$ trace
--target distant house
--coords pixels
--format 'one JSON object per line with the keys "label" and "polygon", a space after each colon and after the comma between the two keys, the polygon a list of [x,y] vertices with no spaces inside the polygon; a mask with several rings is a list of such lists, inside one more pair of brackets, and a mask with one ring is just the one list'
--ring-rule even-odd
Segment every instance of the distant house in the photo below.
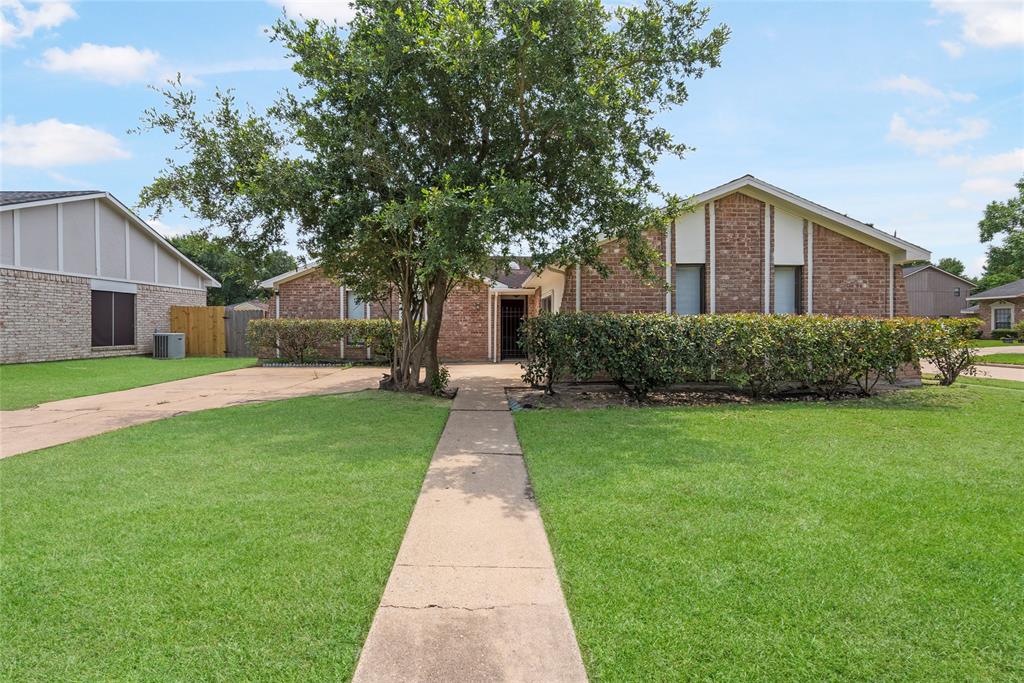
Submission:
{"label": "distant house", "polygon": [[266,302],[255,299],[225,306],[226,311],[234,310],[237,311],[261,311],[265,316],[268,311],[269,307]]}
{"label": "distant house", "polygon": [[1009,331],[1019,322],[1024,320],[1024,278],[1016,281],[990,289],[968,297],[968,301],[978,304],[978,315],[982,323],[985,334],[997,338]]}
{"label": "distant house", "polygon": [[0,191],[0,363],[41,361],[149,353],[152,349],[152,332],[169,330],[171,305],[205,306],[208,287],[219,287],[217,280],[178,251],[155,230],[109,193],[99,191],[43,192]]}
{"label": "distant house", "polygon": [[913,266],[905,266],[903,270],[910,315],[922,317],[936,318],[961,316],[968,295],[974,283],[967,279],[950,273],[930,264]]}

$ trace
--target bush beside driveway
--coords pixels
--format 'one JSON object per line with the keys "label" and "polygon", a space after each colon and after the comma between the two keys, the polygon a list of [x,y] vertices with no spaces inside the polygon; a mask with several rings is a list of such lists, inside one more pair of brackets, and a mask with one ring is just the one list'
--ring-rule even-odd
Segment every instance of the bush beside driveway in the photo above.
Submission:
{"label": "bush beside driveway", "polygon": [[516,413],[517,428],[589,675],[594,680],[1005,680],[1024,676],[1023,612],[1024,529],[1024,455],[1020,448],[1020,417],[1024,412],[1024,391],[967,384],[911,390],[863,401],[669,409],[542,410]]}

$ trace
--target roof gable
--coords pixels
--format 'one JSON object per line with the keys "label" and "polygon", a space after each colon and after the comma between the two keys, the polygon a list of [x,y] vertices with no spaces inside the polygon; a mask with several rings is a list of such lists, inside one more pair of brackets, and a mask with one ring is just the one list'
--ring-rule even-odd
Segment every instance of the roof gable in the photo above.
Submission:
{"label": "roof gable", "polygon": [[6,191],[0,192],[0,210],[11,211],[39,206],[94,199],[107,201],[128,218],[140,229],[151,237],[178,259],[182,261],[208,281],[205,286],[221,287],[221,283],[201,267],[186,256],[144,220],[109,192],[91,191]]}
{"label": "roof gable", "polygon": [[968,301],[982,300],[1005,299],[1015,298],[1024,296],[1024,277],[1022,279],[993,288],[968,297]]}
{"label": "roof gable", "polygon": [[762,201],[770,201],[794,212],[812,216],[818,224],[860,241],[897,255],[900,260],[930,260],[931,252],[919,246],[896,237],[874,227],[770,184],[748,174],[694,196],[691,201],[694,205],[712,201],[736,192],[746,194]]}
{"label": "roof gable", "polygon": [[926,270],[933,270],[944,275],[954,278],[968,285],[973,287],[976,283],[966,278],[954,274],[944,270],[932,264],[923,264],[910,267],[904,267],[903,272],[904,278],[916,275]]}

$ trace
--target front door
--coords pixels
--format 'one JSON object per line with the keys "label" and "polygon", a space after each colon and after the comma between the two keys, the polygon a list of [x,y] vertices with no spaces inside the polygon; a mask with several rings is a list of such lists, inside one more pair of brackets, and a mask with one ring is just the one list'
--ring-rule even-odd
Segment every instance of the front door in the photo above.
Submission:
{"label": "front door", "polygon": [[500,298],[500,360],[524,358],[525,354],[521,347],[519,336],[520,326],[525,316],[526,310],[526,298],[504,298]]}

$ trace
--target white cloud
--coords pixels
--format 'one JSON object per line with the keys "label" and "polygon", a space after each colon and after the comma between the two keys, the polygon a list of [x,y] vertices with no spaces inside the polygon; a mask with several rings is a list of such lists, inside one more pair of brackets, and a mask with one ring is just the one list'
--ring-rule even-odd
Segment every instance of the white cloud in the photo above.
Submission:
{"label": "white cloud", "polygon": [[888,137],[890,141],[905,145],[920,153],[935,152],[950,148],[962,143],[983,137],[988,132],[989,122],[983,119],[960,119],[958,129],[939,128],[927,129],[914,129],[901,114],[893,114],[890,123]]}
{"label": "white cloud", "polygon": [[151,218],[146,222],[165,238],[176,237],[185,234],[191,231],[189,227],[171,225],[166,223],[159,219]]}
{"label": "white cloud", "polygon": [[289,17],[309,19],[317,19],[327,22],[336,21],[340,24],[347,24],[355,15],[355,9],[345,0],[268,0],[269,4],[282,7]]}
{"label": "white cloud", "polygon": [[956,59],[962,56],[964,52],[964,47],[960,42],[944,40],[939,43],[941,48],[952,58]]}
{"label": "white cloud", "polygon": [[113,46],[85,43],[67,53],[62,48],[50,48],[43,52],[43,61],[40,65],[44,70],[60,73],[70,73],[116,85],[130,82],[145,81],[149,79],[153,70],[160,61],[160,56],[157,52],[147,49],[140,50],[132,46]]}
{"label": "white cloud", "polygon": [[1014,184],[1012,180],[1007,180],[999,178],[985,177],[968,179],[961,184],[961,191],[986,195],[992,198],[1007,197],[1012,196],[1014,189]]}
{"label": "white cloud", "polygon": [[34,123],[17,124],[13,118],[6,118],[0,128],[0,162],[6,165],[42,168],[67,166],[130,158],[130,153],[116,137],[101,130],[87,126],[62,122],[53,118]]}
{"label": "white cloud", "polygon": [[959,209],[966,209],[970,207],[971,203],[964,197],[957,196],[951,198],[947,200],[947,204],[950,208]]}
{"label": "white cloud", "polygon": [[899,77],[883,81],[878,85],[884,90],[897,92],[908,95],[914,95],[943,101],[970,102],[976,100],[976,95],[969,93],[962,93],[954,91],[944,91],[922,79],[910,77],[902,73]]}
{"label": "white cloud", "polygon": [[55,1],[38,2],[31,8],[20,0],[0,0],[0,44],[9,47],[14,46],[20,39],[32,37],[37,30],[54,28],[67,21],[77,17],[76,13],[69,2]]}
{"label": "white cloud", "polygon": [[961,31],[962,37],[968,43],[991,48],[1024,45],[1024,4],[1017,1],[1001,2],[986,2],[978,0],[933,0],[932,7],[941,14],[957,14],[962,21]]}
{"label": "white cloud", "polygon": [[1019,174],[1024,171],[1024,148],[1017,148],[1008,152],[980,157],[968,163],[968,172],[977,175],[996,173],[1010,173]]}

